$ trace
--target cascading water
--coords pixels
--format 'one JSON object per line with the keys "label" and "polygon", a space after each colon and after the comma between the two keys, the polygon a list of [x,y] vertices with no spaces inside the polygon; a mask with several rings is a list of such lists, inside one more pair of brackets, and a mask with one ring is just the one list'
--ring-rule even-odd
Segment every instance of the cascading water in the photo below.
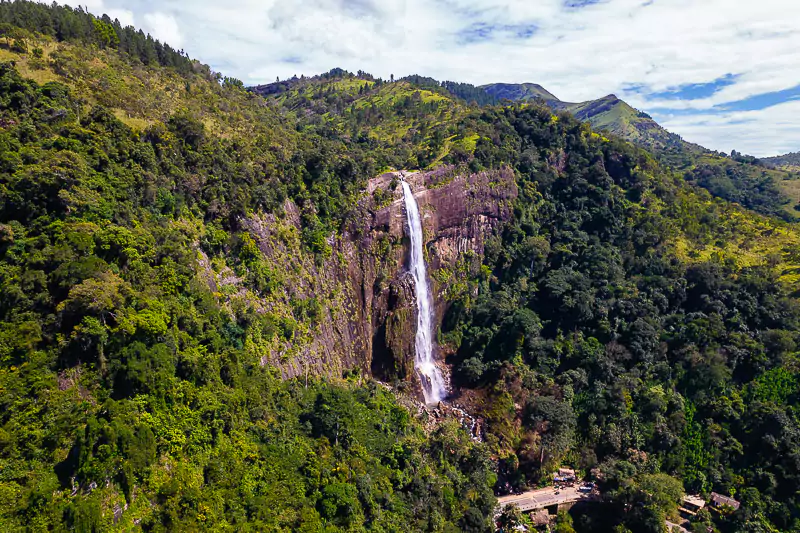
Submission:
{"label": "cascading water", "polygon": [[411,245],[411,252],[410,269],[415,281],[418,313],[417,319],[415,367],[422,383],[424,396],[427,404],[435,404],[446,397],[446,389],[443,377],[433,358],[432,331],[433,314],[423,249],[423,234],[420,214],[417,203],[407,182],[402,181]]}

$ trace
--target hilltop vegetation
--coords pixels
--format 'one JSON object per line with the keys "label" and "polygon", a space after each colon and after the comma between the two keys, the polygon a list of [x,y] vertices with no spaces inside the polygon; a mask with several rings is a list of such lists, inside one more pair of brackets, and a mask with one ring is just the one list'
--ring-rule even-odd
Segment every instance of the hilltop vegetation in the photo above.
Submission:
{"label": "hilltop vegetation", "polygon": [[118,20],[112,21],[107,15],[99,18],[93,16],[81,8],[74,9],[67,6],[49,5],[28,1],[2,0],[2,9],[0,9],[0,33],[6,41],[6,45],[19,52],[25,53],[30,52],[36,59],[43,59],[36,51],[37,46],[27,41],[35,34],[63,41],[79,42],[83,44],[96,46],[102,49],[114,49],[124,54],[130,59],[137,60],[144,64],[156,64],[172,68],[181,73],[190,73],[197,67],[203,67],[191,60],[181,51],[176,51],[167,44],[158,41],[131,26],[123,27]]}
{"label": "hilltop vegetation", "polygon": [[[262,87],[257,95],[193,62],[163,63],[108,44],[129,30],[66,8],[3,2],[0,20],[57,20],[74,15],[86,32],[66,36],[29,24],[0,45],[0,255],[0,529],[7,530],[287,531],[489,531],[496,493],[538,485],[563,463],[596,476],[606,497],[597,514],[575,514],[571,527],[578,531],[661,531],[677,490],[732,493],[743,507],[729,516],[700,515],[694,528],[726,532],[800,531],[800,436],[798,363],[800,236],[793,226],[734,205],[721,198],[738,190],[719,175],[692,177],[722,191],[714,197],[663,166],[652,154],[540,104],[471,106],[471,88],[416,78],[392,82],[339,70]],[[283,382],[268,361],[274,351],[290,358],[318,333],[323,310],[338,305],[334,291],[299,300],[293,288],[306,282],[304,264],[347,260],[332,253],[331,242],[366,214],[356,207],[370,178],[387,168],[447,168],[446,176],[501,169],[513,174],[519,194],[511,218],[488,243],[483,264],[464,263],[446,288],[447,312],[437,337],[452,366],[455,390],[486,422],[486,443],[476,443],[455,423],[428,432],[384,387],[356,370],[326,380],[315,375]],[[268,218],[289,255],[269,258],[245,222]],[[273,266],[277,259],[294,266],[279,275]],[[285,223],[295,206],[299,230]],[[757,188],[769,204],[773,191]]]}
{"label": "hilltop vegetation", "polygon": [[539,99],[548,102],[557,102],[560,100],[540,85],[532,83],[514,84],[497,83],[482,86],[481,89],[494,97],[499,101],[504,99],[514,101],[529,101]]}
{"label": "hilltop vegetation", "polygon": [[765,164],[796,172],[800,171],[800,152],[761,159]]}

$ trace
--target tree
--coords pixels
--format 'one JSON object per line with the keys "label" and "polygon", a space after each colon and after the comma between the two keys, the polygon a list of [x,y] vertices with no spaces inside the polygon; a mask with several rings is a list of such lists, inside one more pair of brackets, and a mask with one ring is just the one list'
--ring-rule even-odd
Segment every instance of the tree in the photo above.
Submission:
{"label": "tree", "polygon": [[11,24],[7,23],[0,23],[0,37],[5,38],[7,47],[11,49],[11,39],[17,39],[19,35],[19,28]]}
{"label": "tree", "polygon": [[497,519],[497,525],[500,531],[507,533],[514,531],[517,527],[526,524],[525,516],[523,514],[515,504],[512,504],[504,507]]}
{"label": "tree", "polygon": [[557,516],[556,522],[555,533],[575,533],[572,516],[568,512],[564,511],[560,511]]}
{"label": "tree", "polygon": [[97,35],[97,39],[102,47],[118,47],[120,40],[113,25],[100,19],[94,19],[94,28]]}
{"label": "tree", "polygon": [[68,299],[58,305],[59,310],[65,313],[73,313],[77,315],[90,315],[98,317],[104,324],[124,302],[124,293],[126,289],[126,284],[119,276],[111,272],[103,272],[96,277],[85,280],[70,290]]}
{"label": "tree", "polygon": [[644,494],[646,499],[656,505],[668,516],[674,516],[684,495],[684,491],[682,483],[678,480],[666,474],[660,473],[653,474],[643,474],[637,481],[637,488]]}

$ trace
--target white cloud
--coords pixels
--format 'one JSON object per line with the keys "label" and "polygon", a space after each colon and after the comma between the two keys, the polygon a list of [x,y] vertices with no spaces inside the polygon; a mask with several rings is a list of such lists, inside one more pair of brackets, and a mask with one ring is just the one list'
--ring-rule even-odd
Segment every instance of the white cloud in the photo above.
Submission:
{"label": "white cloud", "polygon": [[147,13],[143,17],[143,28],[153,37],[177,49],[181,48],[183,41],[182,35],[176,19],[173,15],[162,12]]}
{"label": "white cloud", "polygon": [[123,27],[128,26],[135,26],[135,21],[133,12],[129,10],[121,9],[112,9],[110,10],[105,10],[105,13],[109,15],[112,20],[118,20]]}
{"label": "white cloud", "polygon": [[[676,109],[710,110],[713,106],[795,86],[800,65],[800,3],[793,0],[760,0],[756,3],[736,0],[607,0],[581,8],[567,8],[565,0],[226,0],[104,0],[89,0],[91,11],[122,9],[130,12],[146,31],[221,71],[250,83],[268,82],[295,74],[314,74],[336,67],[368,71],[384,77],[416,73],[478,84],[500,81],[540,83],[564,100],[579,101],[615,93],[644,110],[666,106]],[[742,151],[770,150],[764,139],[757,142],[746,134],[746,129],[763,123],[730,122],[715,132],[716,123],[702,124],[670,119],[670,126],[689,140],[704,142],[715,148],[727,142],[734,130],[742,132],[734,137],[748,143],[736,148]],[[736,82],[710,97],[683,101],[653,101],[644,95],[690,84],[708,83],[733,73]],[[496,31],[502,39],[464,43],[463,31],[477,23],[490,34],[492,26],[538,28],[529,39],[509,39],[513,31]],[[772,128],[786,132],[787,141],[769,141],[775,149],[791,143],[789,127],[782,123]],[[790,106],[783,112],[797,113],[790,118],[800,124],[800,111]],[[800,137],[795,136],[794,150],[800,149]],[[644,88],[639,92],[630,90],[631,85]]]}
{"label": "white cloud", "polygon": [[681,132],[684,136],[704,146],[722,151],[728,152],[733,149],[740,151],[742,147],[747,147],[747,152],[758,157],[763,157],[797,151],[800,134],[800,101],[794,100],[756,111],[740,111],[723,114],[705,114],[662,118],[661,124],[668,129]]}

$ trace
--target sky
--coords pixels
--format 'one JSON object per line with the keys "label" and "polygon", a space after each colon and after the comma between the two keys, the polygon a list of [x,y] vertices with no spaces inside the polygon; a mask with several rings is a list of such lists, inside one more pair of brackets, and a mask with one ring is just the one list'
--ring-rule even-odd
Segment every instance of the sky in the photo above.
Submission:
{"label": "sky", "polygon": [[727,152],[732,149],[761,157],[800,150],[800,2],[794,0],[220,0],[86,0],[69,2],[140,28],[228,76],[236,77],[251,85],[303,74],[313,75],[338,67],[353,71],[362,70],[385,78],[416,74],[476,84],[537,82],[564,101],[578,102],[614,94],[654,117],[665,128],[705,147]]}

